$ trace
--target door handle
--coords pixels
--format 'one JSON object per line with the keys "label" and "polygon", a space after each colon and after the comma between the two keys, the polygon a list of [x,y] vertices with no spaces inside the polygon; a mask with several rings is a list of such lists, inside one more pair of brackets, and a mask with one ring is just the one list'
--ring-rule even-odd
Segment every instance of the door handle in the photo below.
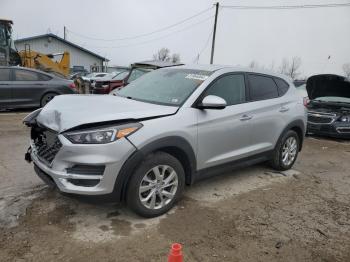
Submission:
{"label": "door handle", "polygon": [[251,116],[244,114],[240,119],[241,121],[245,121],[249,120],[253,118],[253,116]]}
{"label": "door handle", "polygon": [[287,107],[282,106],[279,110],[279,112],[285,112],[289,111],[289,108]]}

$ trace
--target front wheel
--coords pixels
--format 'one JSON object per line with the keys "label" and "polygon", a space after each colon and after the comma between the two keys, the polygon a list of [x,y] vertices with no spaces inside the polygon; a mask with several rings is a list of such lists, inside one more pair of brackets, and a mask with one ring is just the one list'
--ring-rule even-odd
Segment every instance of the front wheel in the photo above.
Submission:
{"label": "front wheel", "polygon": [[185,175],[184,170],[180,162],[173,156],[164,152],[158,152],[146,158],[137,169],[129,182],[127,192],[127,204],[134,212],[144,217],[155,217],[163,214],[170,210],[179,199],[183,193],[185,182]]}
{"label": "front wheel", "polygon": [[270,162],[271,165],[274,169],[284,171],[282,170],[287,170],[291,168],[296,160],[299,150],[299,145],[300,141],[299,137],[295,131],[291,130],[288,130],[282,137],[278,143],[275,149],[273,154],[273,158]]}

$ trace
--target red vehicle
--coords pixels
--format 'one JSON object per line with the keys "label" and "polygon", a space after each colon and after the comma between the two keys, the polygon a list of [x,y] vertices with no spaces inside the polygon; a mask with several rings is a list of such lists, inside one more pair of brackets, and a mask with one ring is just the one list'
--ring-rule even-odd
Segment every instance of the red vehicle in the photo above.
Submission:
{"label": "red vehicle", "polygon": [[151,71],[161,68],[181,65],[183,64],[177,64],[168,62],[158,61],[146,61],[137,63],[131,65],[131,70],[129,71],[122,72],[111,79],[106,80],[100,79],[102,80],[96,80],[95,85],[93,89],[93,94],[108,94],[114,89],[123,87],[145,74]]}

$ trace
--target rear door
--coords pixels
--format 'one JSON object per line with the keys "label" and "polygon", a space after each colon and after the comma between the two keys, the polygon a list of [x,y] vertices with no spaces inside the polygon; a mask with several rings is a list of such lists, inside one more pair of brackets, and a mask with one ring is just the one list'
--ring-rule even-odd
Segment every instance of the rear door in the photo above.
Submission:
{"label": "rear door", "polygon": [[47,81],[49,77],[43,74],[36,72],[28,70],[22,69],[13,69],[14,71],[13,75],[15,80],[14,82],[12,94],[13,102],[14,103],[19,106],[40,106],[40,100],[47,87]]}
{"label": "rear door", "polygon": [[246,113],[252,118],[249,121],[251,125],[251,132],[252,134],[251,141],[253,152],[251,153],[255,154],[267,151],[273,149],[277,140],[285,126],[287,121],[284,114],[289,111],[288,103],[281,98],[277,85],[272,76],[250,73],[246,75],[249,88],[249,112]]}
{"label": "rear door", "polygon": [[10,107],[12,101],[11,98],[12,87],[11,84],[11,70],[8,68],[0,68],[0,108],[6,108]]}
{"label": "rear door", "polygon": [[212,109],[198,110],[198,142],[197,159],[198,169],[201,169],[222,164],[241,158],[249,154],[250,135],[249,124],[244,118],[246,114],[247,107],[246,100],[246,90],[244,73],[231,73],[222,76],[213,81],[213,82],[202,95],[203,98],[208,95],[215,95],[224,99],[227,103],[226,108],[219,110]]}

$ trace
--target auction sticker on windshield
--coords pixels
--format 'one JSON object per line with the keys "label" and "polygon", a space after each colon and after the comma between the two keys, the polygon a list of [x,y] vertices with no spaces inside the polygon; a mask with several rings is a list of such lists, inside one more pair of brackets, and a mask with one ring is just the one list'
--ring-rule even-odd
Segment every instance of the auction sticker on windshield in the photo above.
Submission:
{"label": "auction sticker on windshield", "polygon": [[199,80],[203,81],[207,79],[208,77],[207,75],[195,74],[189,74],[184,78],[188,79]]}

